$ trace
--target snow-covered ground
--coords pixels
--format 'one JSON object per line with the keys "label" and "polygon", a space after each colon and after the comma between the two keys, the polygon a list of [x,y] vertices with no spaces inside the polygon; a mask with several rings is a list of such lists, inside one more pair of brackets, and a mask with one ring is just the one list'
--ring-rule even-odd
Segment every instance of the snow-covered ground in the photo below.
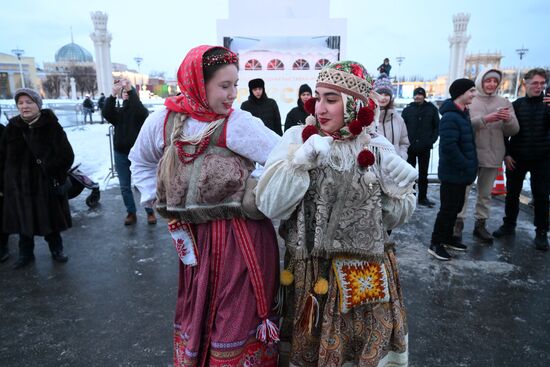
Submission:
{"label": "snow-covered ground", "polygon": [[84,125],[64,128],[75,153],[75,165],[80,163],[80,170],[92,179],[100,184],[101,190],[118,184],[118,179],[110,176],[111,164],[109,138],[109,124],[96,124],[92,125]]}

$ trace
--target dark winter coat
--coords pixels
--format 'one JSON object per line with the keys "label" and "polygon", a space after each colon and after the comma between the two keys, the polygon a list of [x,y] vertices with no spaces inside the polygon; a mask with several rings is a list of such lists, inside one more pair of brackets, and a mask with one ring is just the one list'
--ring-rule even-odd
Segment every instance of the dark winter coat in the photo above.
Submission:
{"label": "dark winter coat", "polygon": [[98,100],[97,105],[98,103],[98,109],[101,111],[103,108],[105,104],[105,100],[106,98],[103,94]]}
{"label": "dark winter coat", "polygon": [[385,73],[388,77],[390,76],[390,72],[392,68],[392,66],[388,63],[389,64],[382,63],[377,69],[381,75],[382,74]]}
{"label": "dark winter coat", "polygon": [[525,161],[545,159],[550,159],[550,108],[547,104],[543,103],[543,95],[535,97],[522,97],[513,102],[514,111],[519,123],[519,133],[507,139],[507,155],[511,156],[516,160]]}
{"label": "dark winter coat", "polygon": [[105,101],[105,105],[102,111],[103,117],[114,126],[114,150],[127,155],[133,146],[144,122],[148,115],[148,111],[140,101],[136,91],[133,88],[128,94],[128,99],[123,102],[123,107],[116,107],[116,98],[111,95]]}
{"label": "dark winter coat", "polygon": [[260,99],[256,98],[251,91],[248,100],[242,103],[241,109],[250,112],[254,116],[261,119],[266,127],[267,127],[282,137],[281,119],[279,110],[276,101],[270,98],[268,98],[264,90]]}
{"label": "dark winter coat", "polygon": [[86,109],[92,110],[94,109],[94,105],[92,100],[89,98],[85,98],[85,100],[83,102],[83,107]]}
{"label": "dark winter coat", "polygon": [[439,126],[439,156],[438,177],[443,182],[458,184],[469,184],[473,183],[477,175],[478,163],[474,136],[468,112],[460,110],[450,98],[443,103],[440,109],[442,116]]}
{"label": "dark winter coat", "polygon": [[298,125],[305,125],[305,120],[309,114],[305,111],[304,107],[304,103],[302,101],[301,96],[308,91],[311,96],[312,92],[311,88],[306,84],[302,84],[299,89],[298,94],[297,106],[290,110],[286,117],[284,129],[286,131],[292,127]]}
{"label": "dark winter coat", "polygon": [[72,223],[67,196],[60,196],[53,193],[54,179],[58,182],[64,182],[74,159],[73,151],[65,133],[53,111],[44,108],[38,120],[31,125],[27,123],[18,115],[10,120],[0,141],[0,191],[4,195],[3,220],[3,230],[8,233],[17,233],[29,236],[38,235],[42,236],[62,231],[70,227]]}
{"label": "dark winter coat", "polygon": [[305,120],[309,114],[305,111],[303,107],[303,102],[300,106],[300,104],[292,109],[291,109],[287,115],[285,122],[284,129],[286,131],[292,127],[298,125],[303,125],[305,124]]}
{"label": "dark winter coat", "polygon": [[409,149],[410,154],[417,154],[432,149],[433,145],[437,140],[439,131],[439,125],[440,119],[438,110],[436,106],[429,102],[420,103],[412,102],[402,111],[402,117],[407,127],[408,137],[410,145],[408,149]]}

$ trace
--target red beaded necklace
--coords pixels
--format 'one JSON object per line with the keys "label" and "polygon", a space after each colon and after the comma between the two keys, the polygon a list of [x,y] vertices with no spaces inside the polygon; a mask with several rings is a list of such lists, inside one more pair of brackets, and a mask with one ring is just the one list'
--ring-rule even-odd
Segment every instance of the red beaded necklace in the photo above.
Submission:
{"label": "red beaded necklace", "polygon": [[[192,163],[195,159],[205,151],[208,146],[210,142],[210,136],[207,137],[199,141],[198,144],[193,144],[188,142],[180,141],[176,141],[175,143],[177,150],[178,157],[183,164],[188,164]],[[191,153],[184,152],[184,145],[195,145],[195,152]]]}

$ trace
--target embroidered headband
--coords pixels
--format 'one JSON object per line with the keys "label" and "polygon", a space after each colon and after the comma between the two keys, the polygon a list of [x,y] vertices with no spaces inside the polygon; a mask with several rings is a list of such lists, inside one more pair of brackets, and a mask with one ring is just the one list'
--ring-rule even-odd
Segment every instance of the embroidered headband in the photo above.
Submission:
{"label": "embroidered headband", "polygon": [[238,56],[234,53],[230,51],[227,52],[220,55],[214,55],[205,57],[203,61],[203,65],[206,66],[210,66],[222,64],[233,64],[238,63]]}
{"label": "embroidered headband", "polygon": [[[346,62],[341,62],[327,67],[321,70],[317,79],[317,86],[319,86],[334,89],[362,100],[366,103],[368,102],[369,95],[373,88],[371,76],[364,71],[363,67],[358,64],[345,65]],[[344,66],[350,69],[355,69],[354,72],[360,74],[360,76],[355,75],[350,70],[344,69]]]}

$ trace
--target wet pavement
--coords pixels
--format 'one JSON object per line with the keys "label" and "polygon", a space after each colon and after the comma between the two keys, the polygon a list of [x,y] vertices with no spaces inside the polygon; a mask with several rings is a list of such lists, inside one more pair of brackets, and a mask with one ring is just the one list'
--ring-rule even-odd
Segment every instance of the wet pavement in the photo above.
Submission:
{"label": "wet pavement", "polygon": [[[83,195],[71,201],[73,216],[73,228],[63,234],[66,252],[71,257],[67,264],[53,263],[43,238],[36,238],[36,262],[21,271],[9,268],[17,253],[17,240],[14,235],[10,239],[11,260],[0,265],[0,366],[170,366],[172,359],[171,329],[177,289],[177,260],[168,234],[161,222],[155,226],[146,225],[144,212],[138,214],[138,225],[126,227],[122,224],[125,214],[119,190],[115,188],[102,192],[101,205],[95,209],[87,209]],[[466,221],[464,240],[470,249],[464,253],[453,252],[454,259],[448,263],[435,260],[426,253],[437,209],[419,207],[411,222],[394,231],[392,235],[396,239],[402,286],[407,307],[409,328],[410,366],[528,366],[550,366],[550,318],[550,254],[535,250],[532,244],[533,237],[532,212],[521,211],[516,236],[506,240],[497,240],[493,246],[485,246],[475,241],[471,233],[473,229],[473,200],[470,200],[470,219]],[[494,230],[500,225],[503,209],[502,200],[492,200],[493,219],[488,221],[489,229]],[[430,198],[437,199],[439,185],[430,185]]]}

